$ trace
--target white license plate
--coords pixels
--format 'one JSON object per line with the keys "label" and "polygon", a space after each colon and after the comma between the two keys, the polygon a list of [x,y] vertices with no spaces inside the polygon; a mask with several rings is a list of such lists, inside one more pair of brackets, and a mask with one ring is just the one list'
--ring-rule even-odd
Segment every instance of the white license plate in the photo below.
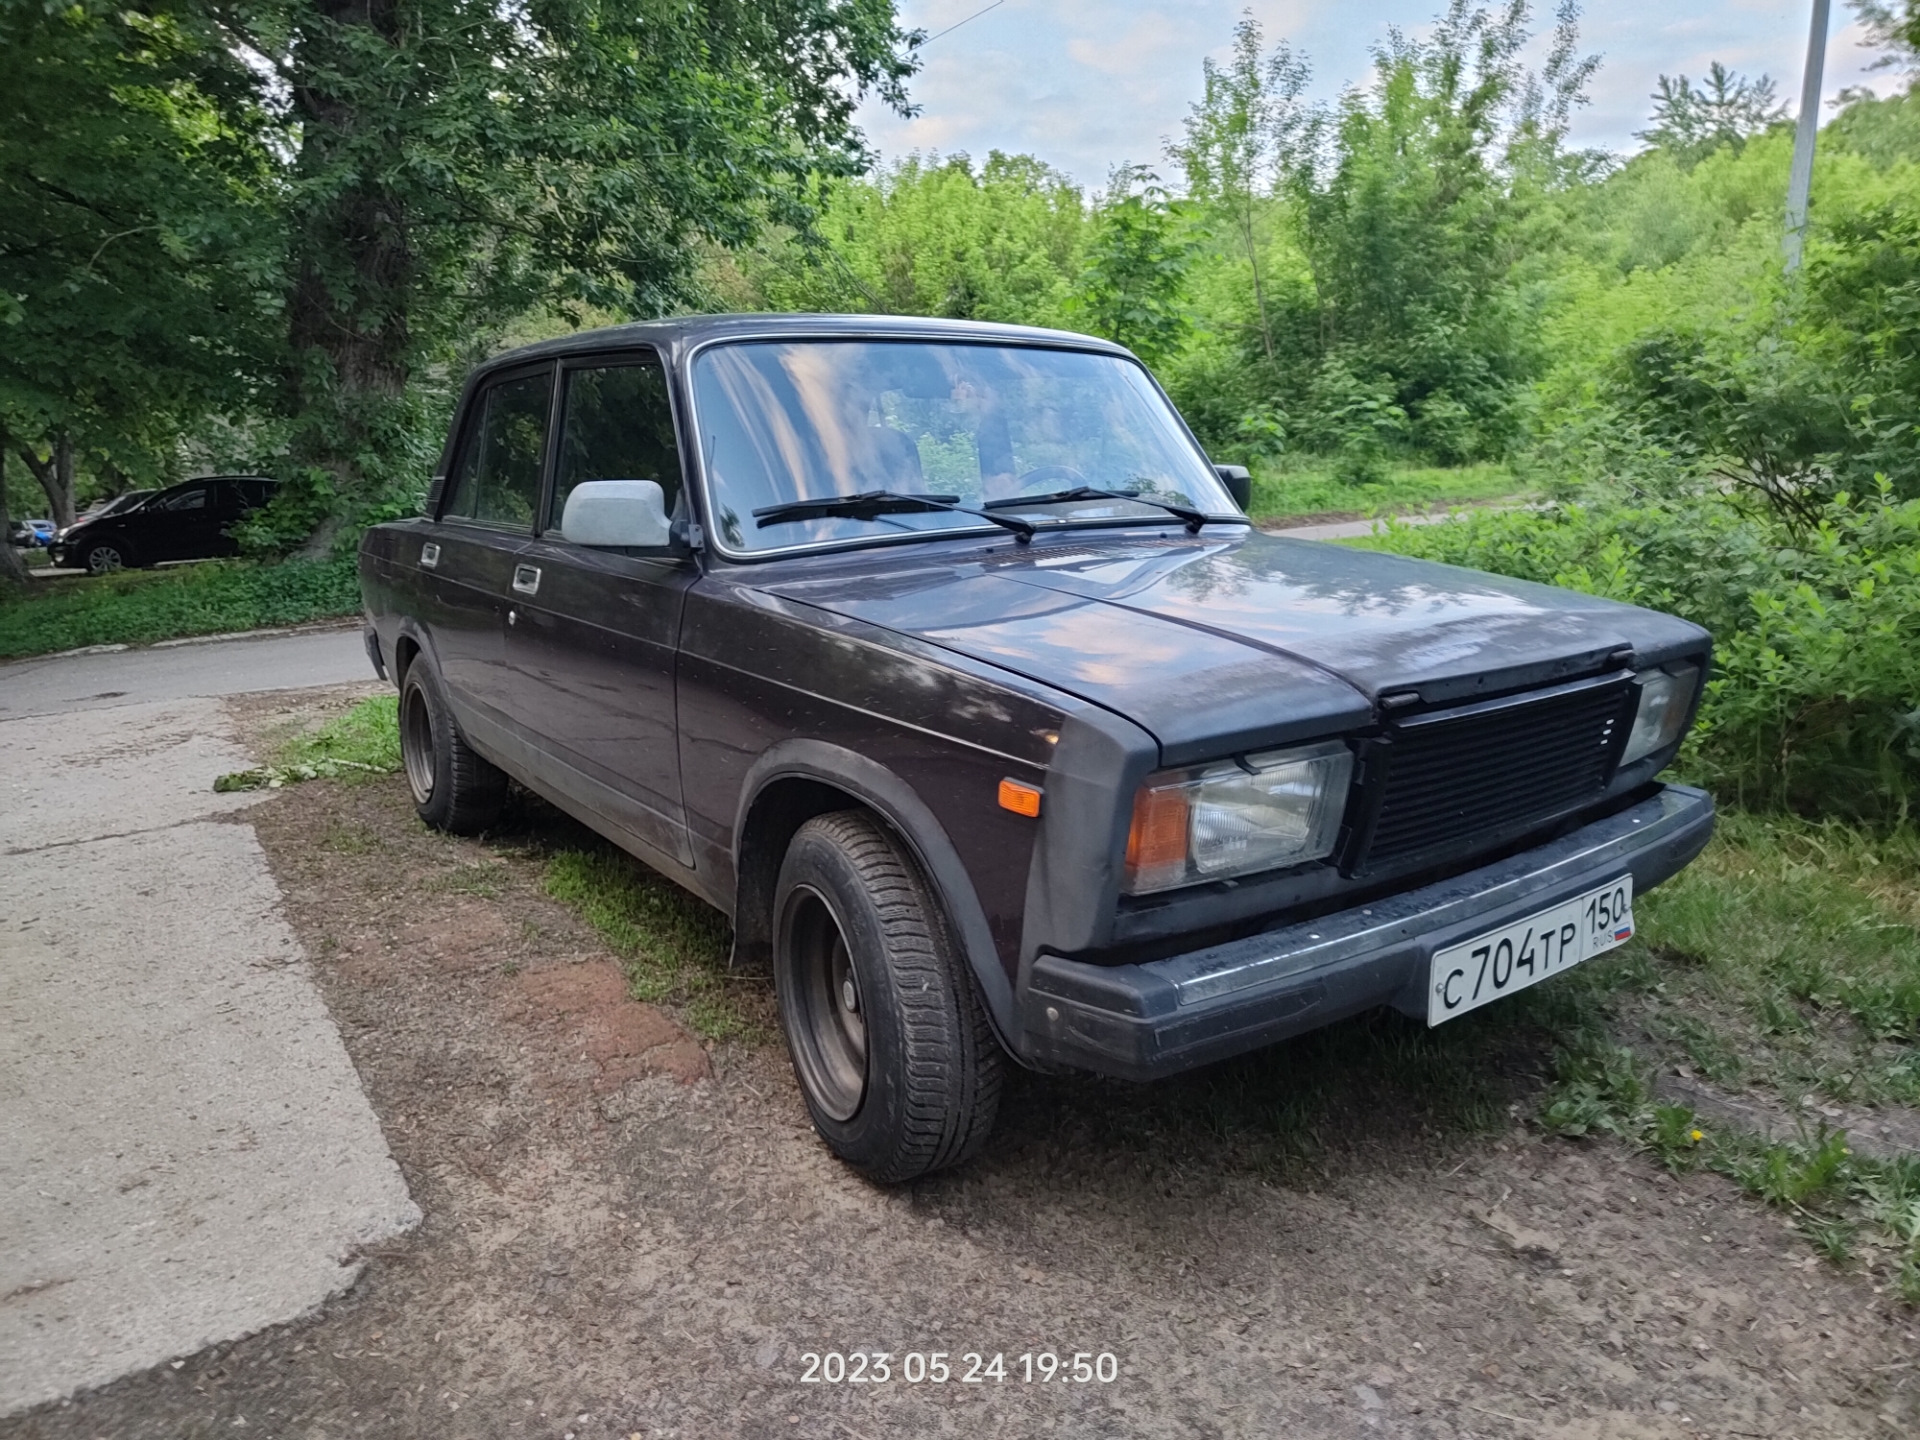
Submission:
{"label": "white license plate", "polygon": [[1428,1005],[1430,1027],[1528,987],[1621,944],[1634,935],[1631,875],[1504,927],[1435,953],[1432,961]]}

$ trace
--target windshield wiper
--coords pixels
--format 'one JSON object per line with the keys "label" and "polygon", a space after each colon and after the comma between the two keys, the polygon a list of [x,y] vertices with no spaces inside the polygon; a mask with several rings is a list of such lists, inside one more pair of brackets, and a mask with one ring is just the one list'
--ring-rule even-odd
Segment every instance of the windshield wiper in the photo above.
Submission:
{"label": "windshield wiper", "polygon": [[1158,499],[1139,491],[1113,490],[1087,486],[1078,486],[1070,489],[1042,493],[1038,495],[1009,497],[985,502],[981,509],[987,511],[1095,499],[1126,500],[1159,508],[1181,519],[1191,532],[1197,533],[1209,517],[1204,512]]}
{"label": "windshield wiper", "polygon": [[872,520],[888,514],[942,512],[960,513],[983,519],[1015,533],[1022,542],[1030,541],[1039,528],[1034,523],[961,505],[958,496],[872,490],[854,494],[792,501],[755,509],[751,512],[761,528],[774,524],[820,518],[844,518]]}

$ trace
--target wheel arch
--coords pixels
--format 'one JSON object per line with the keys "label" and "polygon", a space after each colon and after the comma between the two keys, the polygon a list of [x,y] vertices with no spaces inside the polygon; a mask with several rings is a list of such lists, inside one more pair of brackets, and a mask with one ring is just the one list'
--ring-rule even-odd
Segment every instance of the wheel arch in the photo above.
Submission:
{"label": "wheel arch", "polygon": [[1008,1038],[1016,1034],[1012,985],[1000,961],[984,911],[959,853],[930,808],[904,780],[873,759],[823,741],[795,740],[773,747],[753,766],[744,785],[734,831],[734,943],[736,960],[767,966],[771,963],[773,898],[781,864],[793,835],[813,816],[856,807],[874,813],[903,844],[933,888],[980,991],[982,1001],[1002,1046],[1014,1054]]}

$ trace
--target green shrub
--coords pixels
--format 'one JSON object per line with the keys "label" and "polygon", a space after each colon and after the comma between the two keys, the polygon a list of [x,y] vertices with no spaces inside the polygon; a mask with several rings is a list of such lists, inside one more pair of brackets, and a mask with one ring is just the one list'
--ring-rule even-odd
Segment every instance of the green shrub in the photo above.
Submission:
{"label": "green shrub", "polygon": [[103,644],[143,644],[166,639],[293,624],[356,613],[361,608],[355,561],[349,557],[321,562],[290,561],[278,564],[225,561],[99,578],[38,581],[25,597],[0,602],[0,660]]}
{"label": "green shrub", "polygon": [[1626,505],[1561,505],[1538,511],[1483,512],[1443,526],[1394,526],[1369,543],[1394,551],[1572,588],[1678,613],[1715,633],[1715,665],[1702,715],[1684,759],[1689,771],[1738,804],[1879,819],[1899,818],[1920,786],[1920,501],[1896,502],[1885,487],[1864,499],[1841,495],[1819,507],[1810,526],[1794,526],[1772,511],[1712,494]]}

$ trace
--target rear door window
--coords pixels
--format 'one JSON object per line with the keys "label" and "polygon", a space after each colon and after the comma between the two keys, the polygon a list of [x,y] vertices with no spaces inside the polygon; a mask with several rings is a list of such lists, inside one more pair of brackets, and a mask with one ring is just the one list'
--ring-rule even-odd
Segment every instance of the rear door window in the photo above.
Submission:
{"label": "rear door window", "polygon": [[204,509],[208,502],[208,488],[203,485],[182,490],[166,497],[160,504],[159,508],[172,512],[181,512]]}
{"label": "rear door window", "polygon": [[560,531],[567,496],[582,481],[619,480],[654,480],[662,486],[668,515],[676,515],[681,491],[681,471],[672,413],[663,368],[656,362],[638,357],[598,366],[571,368],[565,372],[562,428],[555,485],[546,528]]}
{"label": "rear door window", "polygon": [[551,371],[545,370],[498,381],[487,387],[474,406],[444,514],[531,532],[538,507],[551,397]]}

